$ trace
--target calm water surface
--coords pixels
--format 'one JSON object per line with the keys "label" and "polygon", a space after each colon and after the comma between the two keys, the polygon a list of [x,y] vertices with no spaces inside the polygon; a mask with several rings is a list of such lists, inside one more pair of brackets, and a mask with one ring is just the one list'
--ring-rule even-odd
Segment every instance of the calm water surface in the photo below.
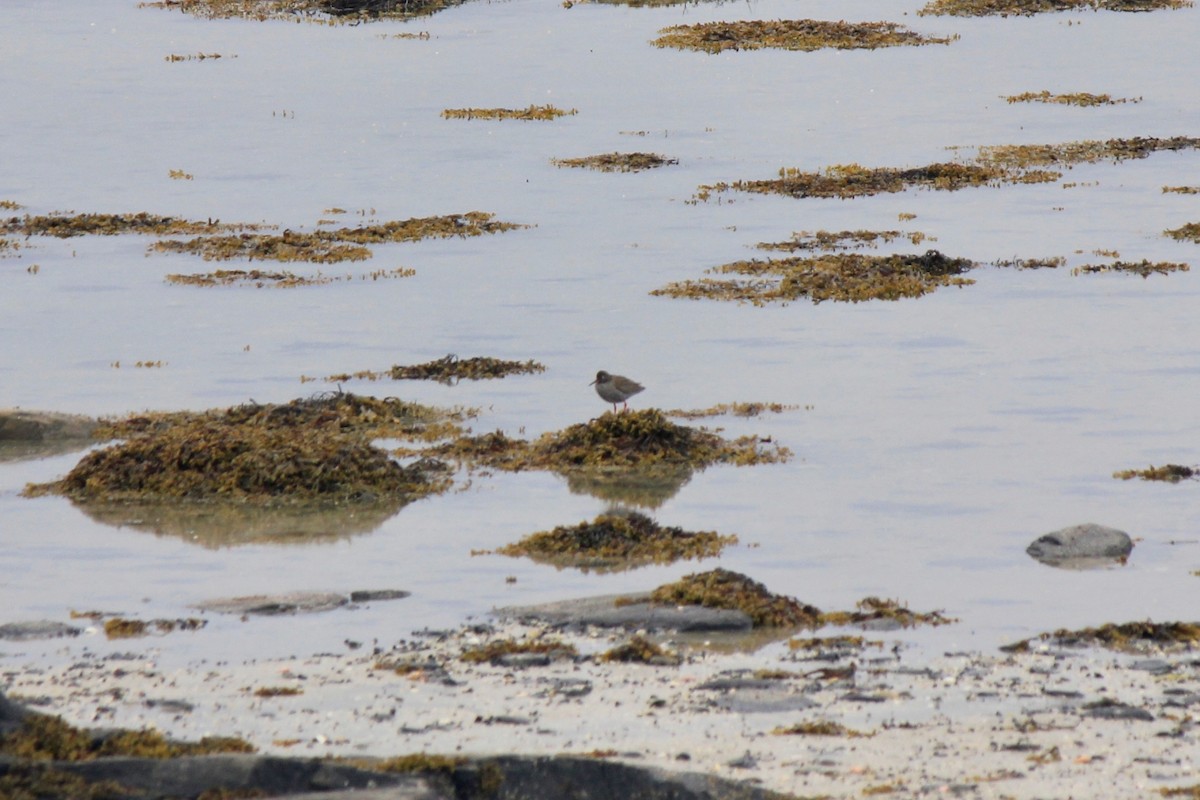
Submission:
{"label": "calm water surface", "polygon": [[[484,238],[376,247],[371,262],[323,268],[334,275],[411,266],[416,277],[285,290],[168,286],[165,274],[213,269],[195,257],[147,255],[144,237],[28,240],[16,258],[0,260],[0,405],[97,414],[286,401],[327,387],[299,379],[460,354],[543,361],[546,374],[448,387],[414,382],[349,385],[352,390],[483,409],[474,429],[532,436],[596,416],[604,407],[586,384],[599,368],[627,374],[647,384],[635,407],[695,408],[742,399],[798,404],[805,409],[748,421],[718,420],[731,433],[768,435],[796,452],[787,465],[705,471],[652,513],[660,523],[740,535],[719,563],[823,608],[846,608],[867,594],[901,598],[916,610],[943,609],[962,624],[903,637],[941,647],[988,647],[1047,629],[1124,620],[1194,618],[1200,560],[1196,486],[1114,481],[1112,471],[1170,462],[1195,465],[1200,411],[1200,276],[1071,275],[1099,249],[1133,260],[1196,261],[1197,247],[1161,236],[1162,229],[1200,220],[1200,199],[1161,192],[1163,185],[1200,185],[1200,153],[1161,153],[1136,162],[1075,166],[1057,184],[887,195],[848,201],[734,196],[689,204],[700,183],[772,177],[780,167],[915,166],[955,157],[946,147],[1200,134],[1200,10],[976,20],[916,16],[916,2],[758,2],[645,9],[516,0],[473,2],[418,22],[348,26],[210,21],[122,2],[8,3],[0,23],[0,58],[6,82],[0,198],[24,205],[18,213],[142,211],[309,229],[339,206],[344,224],[480,210],[534,227]],[[594,576],[469,552],[595,516],[605,504],[543,474],[495,475],[405,509],[373,528],[314,544],[217,547],[94,520],[64,500],[19,498],[25,482],[51,480],[73,467],[79,453],[0,465],[0,621],[67,618],[70,609],[98,609],[146,618],[188,616],[188,604],[226,594],[395,587],[413,591],[411,599],[290,621],[213,619],[207,630],[153,641],[169,657],[240,657],[339,649],[344,638],[390,642],[416,627],[454,625],[497,606],[652,587],[698,568],[695,563]],[[759,308],[651,297],[647,292],[725,262],[762,255],[752,247],[801,230],[895,229],[924,232],[943,253],[979,260],[1066,256],[1068,268],[1022,272],[981,267],[972,286],[894,303]],[[895,20],[927,34],[962,36],[951,45],[858,52],[731,52],[714,56],[649,46],[660,27],[722,18]],[[1089,572],[1055,571],[1029,560],[1023,548],[1039,534],[1089,520],[1125,529],[1138,539],[1128,566]],[[556,169],[549,159],[645,149],[679,159],[679,165],[632,175]],[[442,108],[533,104],[579,109],[578,115],[547,123],[442,120]],[[1000,96],[1044,89],[1142,99],[1096,108],[1006,103]],[[9,658],[108,645],[97,635],[69,643],[3,645]],[[168,63],[168,54],[221,53],[222,59]],[[161,369],[133,369],[136,360],[166,361]],[[912,251],[903,239],[882,250]]]}

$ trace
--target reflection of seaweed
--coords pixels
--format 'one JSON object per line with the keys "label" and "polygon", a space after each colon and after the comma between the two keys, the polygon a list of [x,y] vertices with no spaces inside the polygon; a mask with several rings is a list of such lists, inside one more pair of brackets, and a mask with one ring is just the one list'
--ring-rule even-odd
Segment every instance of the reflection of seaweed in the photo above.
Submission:
{"label": "reflection of seaweed", "polygon": [[102,524],[150,532],[160,536],[172,536],[209,549],[255,544],[304,545],[331,543],[374,531],[407,504],[398,499],[390,502],[333,505],[317,503],[265,508],[240,504],[211,502],[205,503],[82,503],[77,506],[89,517]]}
{"label": "reflection of seaweed", "polygon": [[684,485],[689,482],[694,471],[690,466],[680,465],[618,471],[570,471],[565,474],[569,491],[575,494],[585,494],[615,504],[623,504],[652,509],[657,508],[679,492]]}

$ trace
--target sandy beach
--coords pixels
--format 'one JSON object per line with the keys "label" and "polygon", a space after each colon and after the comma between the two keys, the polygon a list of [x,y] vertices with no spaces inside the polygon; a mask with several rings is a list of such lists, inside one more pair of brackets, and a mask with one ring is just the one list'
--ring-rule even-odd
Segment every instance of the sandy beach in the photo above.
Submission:
{"label": "sandy beach", "polygon": [[[299,756],[387,757],[416,752],[451,755],[572,754],[715,775],[796,796],[846,798],[875,794],[1024,798],[1135,798],[1197,783],[1197,741],[1189,709],[1200,701],[1200,663],[1189,655],[1153,657],[1050,647],[1019,655],[974,653],[923,655],[868,633],[864,649],[766,647],[756,653],[722,653],[686,645],[679,666],[600,662],[594,656],[627,637],[603,630],[563,633],[513,622],[416,635],[393,645],[367,645],[337,653],[238,663],[200,662],[169,669],[157,664],[152,651],[101,656],[82,653],[53,666],[22,665],[13,657],[2,661],[7,695],[84,727],[154,728],[173,738],[193,739],[215,734],[241,736],[265,753]],[[466,663],[461,654],[495,640],[559,640],[578,649],[575,657],[512,656],[500,663]],[[835,723],[834,736],[780,732],[807,723]]]}

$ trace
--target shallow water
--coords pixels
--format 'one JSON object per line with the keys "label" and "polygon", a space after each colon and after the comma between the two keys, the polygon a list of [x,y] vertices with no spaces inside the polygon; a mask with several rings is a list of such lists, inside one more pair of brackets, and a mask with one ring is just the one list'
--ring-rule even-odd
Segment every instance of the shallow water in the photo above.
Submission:
{"label": "shallow water", "polygon": [[[282,401],[332,387],[299,379],[460,354],[543,361],[547,373],[449,387],[418,382],[347,384],[346,389],[484,409],[473,427],[531,436],[591,418],[605,408],[586,383],[602,367],[643,381],[635,407],[696,408],[742,399],[799,404],[804,409],[747,421],[714,419],[730,433],[768,435],[796,452],[787,465],[706,470],[653,513],[659,523],[740,535],[719,563],[823,608],[846,608],[867,594],[901,598],[916,610],[942,609],[962,624],[899,637],[941,648],[988,647],[1045,630],[1120,620],[1193,618],[1199,559],[1195,486],[1114,481],[1114,470],[1196,460],[1192,438],[1200,424],[1200,276],[1071,275],[1098,248],[1129,260],[1194,261],[1197,247],[1161,236],[1162,229],[1200,220],[1200,199],[1161,191],[1162,185],[1197,185],[1197,152],[1159,153],[1135,162],[1075,166],[1057,184],[894,194],[847,201],[732,195],[692,205],[697,185],[846,163],[908,167],[952,158],[946,147],[1200,134],[1198,9],[1142,14],[1091,13],[983,20],[919,17],[908,2],[775,2],[638,9],[516,1],[470,3],[424,20],[342,27],[204,20],[126,3],[10,3],[0,21],[0,56],[8,81],[0,198],[24,205],[18,213],[142,211],[309,229],[334,206],[344,224],[479,210],[535,227],[483,238],[378,246],[371,262],[320,268],[333,275],[412,266],[416,277],[282,290],[169,286],[165,274],[214,269],[196,257],[149,255],[140,236],[26,240],[18,258],[0,260],[0,404],[94,414]],[[495,475],[404,509],[372,531],[312,544],[214,547],[94,521],[61,498],[21,499],[21,486],[65,474],[75,454],[0,465],[0,621],[67,617],[69,610],[99,609],[143,618],[189,616],[189,604],[220,595],[391,587],[412,590],[410,599],[283,621],[213,618],[205,631],[152,640],[165,656],[227,658],[340,649],[344,639],[390,641],[418,627],[454,625],[497,605],[647,588],[697,569],[696,563],[587,576],[497,556],[470,556],[539,530],[592,518],[604,505],[546,474]],[[919,230],[936,240],[919,245],[975,260],[1067,256],[1069,268],[1020,272],[983,266],[971,286],[895,303],[745,306],[650,297],[648,291],[735,259],[762,257],[751,246],[805,229]],[[924,33],[962,35],[953,45],[860,52],[680,52],[648,45],[661,27],[682,22],[783,17],[898,21]],[[1088,520],[1126,529],[1138,542],[1127,566],[1090,572],[1056,571],[1028,559],[1023,548],[1039,534]],[[679,165],[628,176],[554,168],[551,158],[645,149],[679,159]],[[580,110],[550,123],[442,120],[442,108],[533,104]],[[1095,108],[1006,103],[1000,96],[1040,90],[1102,92],[1143,101]],[[4,644],[0,655],[129,647],[94,635],[69,642]],[[168,63],[164,57],[202,52],[222,59]],[[386,38],[425,30],[429,40]]]}

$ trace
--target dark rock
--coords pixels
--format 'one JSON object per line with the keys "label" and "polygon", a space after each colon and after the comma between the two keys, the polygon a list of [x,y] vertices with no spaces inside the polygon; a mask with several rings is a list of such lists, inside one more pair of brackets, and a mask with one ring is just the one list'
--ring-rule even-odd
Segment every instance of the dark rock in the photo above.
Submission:
{"label": "dark rock", "polygon": [[0,639],[15,641],[20,641],[71,636],[77,636],[82,632],[79,628],[55,621],[42,620],[38,621],[18,623],[7,623],[0,626]]}
{"label": "dark rock", "polygon": [[1174,669],[1173,665],[1169,662],[1163,659],[1151,658],[1153,659],[1140,659],[1131,663],[1128,668],[1132,670],[1141,671],[1145,671],[1155,675],[1161,675],[1169,673]]}
{"label": "dark rock", "polygon": [[539,685],[545,686],[538,691],[536,696],[543,697],[551,697],[555,696],[573,698],[582,697],[590,694],[593,689],[593,683],[587,679],[577,678],[551,678],[539,680]]}
{"label": "dark rock", "polygon": [[[767,800],[780,796],[758,787],[699,773],[681,773],[652,768],[645,768],[612,761],[574,757],[536,757],[505,756],[478,760],[456,771],[454,778],[455,789],[463,800],[490,798],[497,800],[516,800],[520,798],[552,798],[556,800],[702,800]],[[503,778],[491,792],[485,788],[497,775]]]}
{"label": "dark rock", "polygon": [[1153,721],[1154,716],[1149,712],[1141,708],[1106,699],[1084,705],[1083,710],[1083,716],[1101,719]]}
{"label": "dark rock", "polygon": [[611,595],[562,601],[533,606],[500,608],[492,612],[502,618],[539,621],[560,626],[579,626],[622,627],[632,629],[672,630],[683,632],[722,631],[749,631],[752,626],[751,617],[740,611],[692,606],[680,606],[650,603],[648,594],[635,595]]}
{"label": "dark rock", "polygon": [[[188,798],[203,796],[262,796],[300,800],[515,800],[534,797],[567,800],[770,800],[780,795],[753,786],[699,773],[681,773],[586,757],[504,756],[469,760],[449,773],[399,774],[376,771],[331,760],[292,758],[246,754],[225,754],[164,759],[108,757],[87,761],[26,761],[0,753],[0,777],[20,788],[22,780],[35,781],[42,772],[69,773],[90,784],[112,782],[95,788],[110,800],[148,800],[167,797]],[[29,712],[0,694],[0,734],[18,724]],[[488,724],[526,724],[530,721],[505,716],[476,720]],[[754,758],[747,753],[738,765],[753,766]],[[112,792],[112,783],[121,788]]]}
{"label": "dark rock", "polygon": [[38,443],[69,440],[89,440],[97,424],[95,419],[83,416],[51,412],[28,411],[17,409],[0,409],[0,442],[15,442]]}
{"label": "dark rock", "polygon": [[528,653],[509,653],[498,656],[495,660],[495,664],[513,669],[523,669],[531,667],[548,666],[552,660],[550,654],[526,652]]}
{"label": "dark rock", "polygon": [[346,595],[332,593],[310,592],[294,592],[272,596],[262,595],[217,599],[202,602],[192,606],[203,611],[231,614],[273,615],[293,613],[311,613],[327,611],[346,605],[349,601]]}
{"label": "dark rock", "polygon": [[285,796],[303,792],[363,789],[387,786],[394,792],[388,798],[419,798],[429,800],[444,798],[445,794],[434,791],[424,779],[414,776],[389,775],[316,759],[293,759],[277,757],[236,754],[164,759],[130,758],[106,758],[82,762],[53,762],[53,767],[76,775],[89,782],[113,781],[129,790],[128,798],[173,797],[196,797],[203,793],[223,790],[230,793],[256,791],[262,796]]}
{"label": "dark rock", "polygon": [[360,590],[352,591],[349,596],[350,601],[356,603],[402,599],[410,596],[411,592],[403,590],[385,589],[381,590]]}
{"label": "dark rock", "polygon": [[1128,557],[1133,547],[1132,539],[1125,532],[1109,527],[1088,523],[1066,528],[1043,535],[1028,546],[1027,552],[1031,557],[1051,566],[1075,569],[1085,569],[1111,565],[1115,561]]}
{"label": "dark rock", "polygon": [[11,732],[19,727],[24,719],[30,712],[20,705],[9,700],[0,691],[0,736]]}

